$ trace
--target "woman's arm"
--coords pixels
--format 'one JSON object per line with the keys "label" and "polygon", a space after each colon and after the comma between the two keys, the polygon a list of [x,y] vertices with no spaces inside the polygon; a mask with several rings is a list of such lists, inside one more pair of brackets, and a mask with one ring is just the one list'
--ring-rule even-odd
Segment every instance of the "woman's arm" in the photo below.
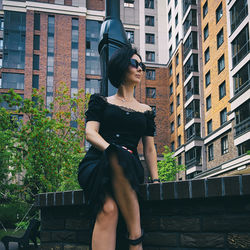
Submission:
{"label": "woman's arm", "polygon": [[157,159],[157,154],[155,148],[154,141],[154,137],[150,136],[144,136],[143,138],[142,136],[143,149],[144,157],[147,165],[149,169],[152,180],[157,179],[158,179]]}
{"label": "woman's arm", "polygon": [[96,121],[88,121],[86,124],[86,131],[85,129],[86,136],[86,140],[92,144],[93,146],[102,151],[104,151],[110,144],[106,141],[103,138],[99,133],[100,123]]}

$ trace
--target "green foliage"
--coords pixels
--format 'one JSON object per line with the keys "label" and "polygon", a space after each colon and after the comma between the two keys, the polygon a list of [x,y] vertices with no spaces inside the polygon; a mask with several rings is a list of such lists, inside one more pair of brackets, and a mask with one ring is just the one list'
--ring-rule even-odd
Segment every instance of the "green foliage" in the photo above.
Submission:
{"label": "green foliage", "polygon": [[183,165],[178,165],[176,159],[176,157],[173,157],[173,151],[172,153],[168,147],[169,146],[164,146],[165,151],[163,153],[164,159],[158,162],[158,169],[159,179],[162,181],[175,181],[176,179],[176,174],[181,171],[185,170],[185,166]]}
{"label": "green foliage", "polygon": [[[53,103],[48,106],[44,103],[45,98],[44,89],[39,90],[33,89],[32,97],[23,99],[11,89],[7,95],[3,95],[4,101],[6,101],[10,107],[18,107],[15,111],[6,110],[5,108],[0,108],[0,189],[1,194],[0,198],[5,199],[10,196],[11,184],[13,190],[25,196],[26,200],[32,201],[36,193],[60,191],[79,188],[77,180],[77,175],[78,165],[85,153],[83,145],[83,141],[85,130],[85,116],[84,111],[90,95],[85,97],[82,89],[71,98],[70,89],[62,82],[55,94]],[[24,121],[18,121],[12,118],[13,114],[24,114]],[[77,129],[69,125],[71,120],[77,121],[78,125]]]}

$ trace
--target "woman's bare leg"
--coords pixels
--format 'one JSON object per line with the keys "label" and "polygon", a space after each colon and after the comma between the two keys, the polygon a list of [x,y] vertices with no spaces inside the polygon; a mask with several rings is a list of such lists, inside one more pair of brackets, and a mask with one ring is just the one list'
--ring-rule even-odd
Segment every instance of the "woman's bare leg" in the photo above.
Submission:
{"label": "woman's bare leg", "polygon": [[115,201],[109,196],[107,196],[103,207],[102,211],[98,213],[94,227],[93,231],[92,240],[92,249],[95,250],[115,250],[116,240],[116,231],[118,220],[118,209]]}
{"label": "woman's bare leg", "polygon": [[[140,237],[142,232],[141,233],[140,216],[140,212],[139,205],[136,192],[132,188],[128,180],[124,175],[122,167],[119,164],[116,154],[112,153],[110,156],[110,163],[112,171],[112,178],[113,190],[115,198],[122,214],[125,220],[129,234],[129,239],[135,239]],[[142,244],[134,246],[130,245],[130,250],[142,250]]]}

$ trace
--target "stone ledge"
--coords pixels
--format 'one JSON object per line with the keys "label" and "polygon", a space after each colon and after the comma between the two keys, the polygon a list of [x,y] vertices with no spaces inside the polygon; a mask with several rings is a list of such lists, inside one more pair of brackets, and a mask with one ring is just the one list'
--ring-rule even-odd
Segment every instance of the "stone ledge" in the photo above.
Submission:
{"label": "stone ledge", "polygon": [[[198,199],[217,198],[222,197],[243,196],[250,195],[250,175],[240,175],[236,176],[223,177],[215,178],[211,178],[192,180],[170,182],[160,183],[153,183],[142,184],[140,187],[140,191],[142,195],[142,199],[146,201],[152,201],[192,199]],[[55,192],[38,194],[36,197],[36,206],[39,207],[68,206],[77,205],[81,205],[85,204],[85,199],[84,195],[83,190],[74,190],[76,191]]]}

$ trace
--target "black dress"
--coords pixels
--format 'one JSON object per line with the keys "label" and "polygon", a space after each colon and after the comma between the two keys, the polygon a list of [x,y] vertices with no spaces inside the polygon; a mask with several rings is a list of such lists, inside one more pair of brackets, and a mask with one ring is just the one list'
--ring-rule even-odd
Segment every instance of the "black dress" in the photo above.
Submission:
{"label": "black dress", "polygon": [[[100,122],[99,134],[111,145],[103,152],[99,150],[92,145],[79,165],[78,180],[80,185],[84,191],[87,203],[90,207],[91,212],[95,215],[99,212],[103,205],[106,193],[113,195],[111,183],[111,179],[108,155],[111,151],[116,152],[118,158],[119,164],[123,169],[125,175],[132,187],[137,193],[139,196],[138,188],[139,184],[144,182],[144,170],[139,158],[137,151],[138,143],[142,136],[154,136],[155,129],[154,114],[152,111],[139,112],[128,108],[108,103],[106,98],[98,94],[93,94],[90,98],[88,109],[86,112],[86,122],[91,121],[96,121]],[[122,147],[125,147],[133,152],[130,152]]]}

